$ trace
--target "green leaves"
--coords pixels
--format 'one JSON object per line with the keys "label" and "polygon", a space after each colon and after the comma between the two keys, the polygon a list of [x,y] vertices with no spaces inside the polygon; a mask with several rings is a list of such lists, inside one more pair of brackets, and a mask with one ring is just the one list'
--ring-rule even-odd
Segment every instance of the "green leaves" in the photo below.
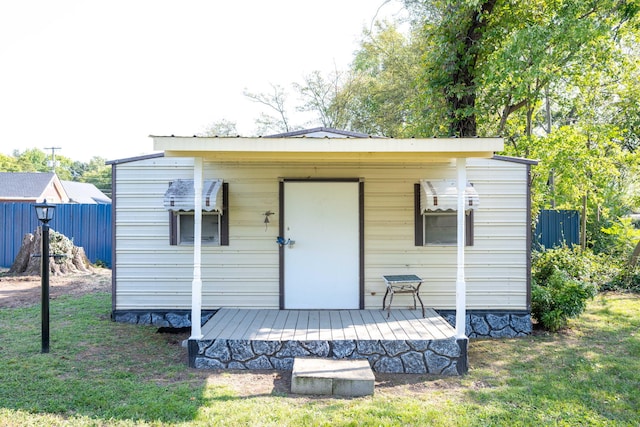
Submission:
{"label": "green leaves", "polygon": [[[55,172],[61,180],[77,181],[91,183],[107,195],[111,196],[111,167],[105,164],[106,159],[99,157],[94,157],[87,163],[72,160],[64,156],[56,155],[56,163]],[[43,151],[33,147],[22,152],[15,150],[12,156],[5,156],[0,153],[0,171],[5,172],[51,172],[51,166],[47,163],[51,158]]]}
{"label": "green leaves", "polygon": [[557,270],[541,285],[536,283],[532,287],[532,314],[547,330],[556,331],[566,326],[568,319],[577,317],[584,312],[588,300],[592,298],[596,295],[596,290],[594,286],[570,278],[563,272]]}

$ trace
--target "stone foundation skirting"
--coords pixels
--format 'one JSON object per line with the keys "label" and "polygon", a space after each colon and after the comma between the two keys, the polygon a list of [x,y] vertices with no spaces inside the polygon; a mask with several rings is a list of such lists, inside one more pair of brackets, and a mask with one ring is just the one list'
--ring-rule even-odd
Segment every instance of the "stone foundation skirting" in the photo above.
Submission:
{"label": "stone foundation skirting", "polygon": [[[516,312],[488,311],[467,311],[466,316],[466,335],[470,338],[510,338],[530,335],[532,332],[532,323],[530,313],[523,311]],[[455,310],[436,310],[444,319],[454,327],[456,322],[455,317]]]}
{"label": "stone foundation skirting", "polygon": [[[157,311],[135,310],[129,311],[113,311],[111,315],[112,320],[123,323],[147,325],[170,328],[180,328],[191,327],[191,310]],[[214,315],[217,310],[202,310],[201,325],[203,325]]]}
{"label": "stone foundation skirting", "polygon": [[426,341],[400,340],[391,341],[383,340],[289,341],[260,341],[220,339],[214,340],[189,340],[189,362],[191,367],[202,369],[261,369],[292,370],[294,357],[316,357],[338,359],[367,359],[374,371],[384,373],[402,373],[450,375],[461,375],[467,373],[467,339],[449,339]]}

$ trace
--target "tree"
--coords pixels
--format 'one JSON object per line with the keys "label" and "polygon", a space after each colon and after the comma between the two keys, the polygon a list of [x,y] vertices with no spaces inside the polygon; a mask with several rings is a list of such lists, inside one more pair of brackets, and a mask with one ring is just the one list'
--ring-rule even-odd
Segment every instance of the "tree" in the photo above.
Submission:
{"label": "tree", "polygon": [[210,137],[220,136],[221,137],[227,137],[234,136],[238,135],[236,123],[225,119],[221,119],[210,124],[199,136]]}
{"label": "tree", "polygon": [[325,77],[322,76],[321,72],[316,70],[304,77],[303,84],[293,83],[293,87],[299,94],[303,103],[295,109],[301,112],[310,112],[315,113],[317,118],[323,127],[345,129],[348,127],[349,93],[342,89],[349,84],[344,80],[348,78],[347,73],[342,73],[336,70]]}
{"label": "tree", "polygon": [[16,172],[20,171],[20,167],[17,161],[14,157],[8,156],[0,153],[0,171],[5,172]]}
{"label": "tree", "polygon": [[47,165],[47,155],[42,151],[33,147],[22,152],[16,150],[13,152],[13,156],[16,160],[21,171],[26,172],[47,172],[51,170],[50,166]]}
{"label": "tree", "polygon": [[89,162],[82,175],[77,180],[81,182],[91,183],[97,187],[101,191],[111,198],[112,194],[112,171],[111,167],[105,164],[106,159],[96,156],[94,156]]}
{"label": "tree", "polygon": [[508,121],[516,112],[524,111],[524,115],[516,117],[518,123],[524,122],[524,134],[531,135],[533,126],[533,116],[540,109],[542,99],[566,80],[571,80],[593,64],[608,64],[615,53],[617,45],[626,32],[637,27],[638,5],[633,1],[608,0],[583,2],[538,0],[525,1],[469,0],[465,1],[435,0],[424,2],[405,0],[415,13],[422,14],[422,35],[428,42],[421,88],[423,95],[421,107],[425,113],[424,133],[440,130],[445,122],[451,135],[474,136],[477,132],[503,134],[507,129]]}
{"label": "tree", "polygon": [[[620,136],[620,129],[610,125],[594,125],[584,126],[572,125],[559,128],[547,136],[533,136],[527,139],[527,144],[519,144],[527,147],[529,157],[539,159],[540,163],[534,169],[532,180],[533,209],[534,213],[541,209],[550,208],[552,204],[559,209],[584,209],[583,218],[588,219],[585,237],[591,246],[595,245],[597,250],[606,250],[599,242],[607,239],[602,230],[618,218],[629,213],[637,203],[632,190],[637,184],[638,169],[640,156],[625,150],[615,142]],[[548,177],[553,173],[555,186],[548,186]],[[521,155],[510,147],[506,153],[516,155]]]}
{"label": "tree", "polygon": [[[60,163],[55,167],[55,171],[59,178],[63,180],[67,180],[91,183],[107,195],[111,197],[111,168],[105,164],[105,159],[100,157],[94,157],[87,163],[72,160],[63,156],[56,156],[56,161]],[[49,159],[48,155],[43,151],[33,147],[22,152],[15,150],[12,157],[0,155],[0,171],[15,172],[51,172],[51,166],[47,163]]]}
{"label": "tree", "polygon": [[376,23],[375,31],[365,31],[360,49],[355,56],[351,68],[351,77],[339,93],[337,101],[347,100],[348,111],[343,114],[348,118],[349,129],[366,133],[399,137],[415,135],[416,119],[421,120],[415,112],[415,106],[418,100],[417,82],[420,75],[420,60],[422,56],[423,46],[419,38],[413,39],[400,33],[394,24],[386,23]]}
{"label": "tree", "polygon": [[288,110],[286,106],[287,94],[285,90],[282,86],[275,84],[271,84],[272,93],[253,93],[245,90],[244,95],[252,101],[263,105],[267,107],[271,110],[275,111],[276,117],[262,112],[260,116],[256,121],[259,134],[288,132],[295,130],[289,122]]}

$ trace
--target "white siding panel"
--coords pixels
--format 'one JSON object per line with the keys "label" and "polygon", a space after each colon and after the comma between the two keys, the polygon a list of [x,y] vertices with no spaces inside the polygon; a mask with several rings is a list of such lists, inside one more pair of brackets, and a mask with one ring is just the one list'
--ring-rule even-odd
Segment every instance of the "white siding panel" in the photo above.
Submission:
{"label": "white siding panel", "polygon": [[[455,163],[424,165],[377,165],[341,164],[337,165],[234,163],[218,164],[204,161],[205,178],[220,178],[229,184],[230,245],[225,247],[203,247],[203,308],[234,307],[277,308],[279,299],[279,260],[277,243],[279,212],[279,178],[361,178],[365,184],[365,302],[367,308],[381,307],[385,287],[381,275],[415,273],[426,279],[422,294],[428,307],[455,308],[455,247],[414,247],[414,202],[413,185],[421,179],[455,177]],[[192,247],[169,245],[169,217],[162,205],[163,195],[171,180],[192,177],[193,159],[155,158],[116,165],[116,309],[189,309],[191,304]],[[526,165],[489,159],[468,159],[468,177],[480,195],[480,208],[474,213],[475,233],[474,247],[468,247],[466,256],[467,300],[469,309],[526,309],[526,204]],[[265,227],[263,213],[269,210],[274,213]],[[410,299],[398,296],[395,302],[399,304],[409,303]]]}

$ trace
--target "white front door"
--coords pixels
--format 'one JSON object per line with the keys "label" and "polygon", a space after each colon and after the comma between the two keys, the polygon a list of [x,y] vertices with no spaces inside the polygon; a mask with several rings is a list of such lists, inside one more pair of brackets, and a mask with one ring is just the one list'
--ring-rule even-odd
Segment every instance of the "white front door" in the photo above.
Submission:
{"label": "white front door", "polygon": [[359,182],[331,182],[321,181],[291,182],[284,181],[284,240],[290,239],[296,243],[284,246],[284,309],[359,309],[360,275],[359,260],[360,255],[359,204]]}

